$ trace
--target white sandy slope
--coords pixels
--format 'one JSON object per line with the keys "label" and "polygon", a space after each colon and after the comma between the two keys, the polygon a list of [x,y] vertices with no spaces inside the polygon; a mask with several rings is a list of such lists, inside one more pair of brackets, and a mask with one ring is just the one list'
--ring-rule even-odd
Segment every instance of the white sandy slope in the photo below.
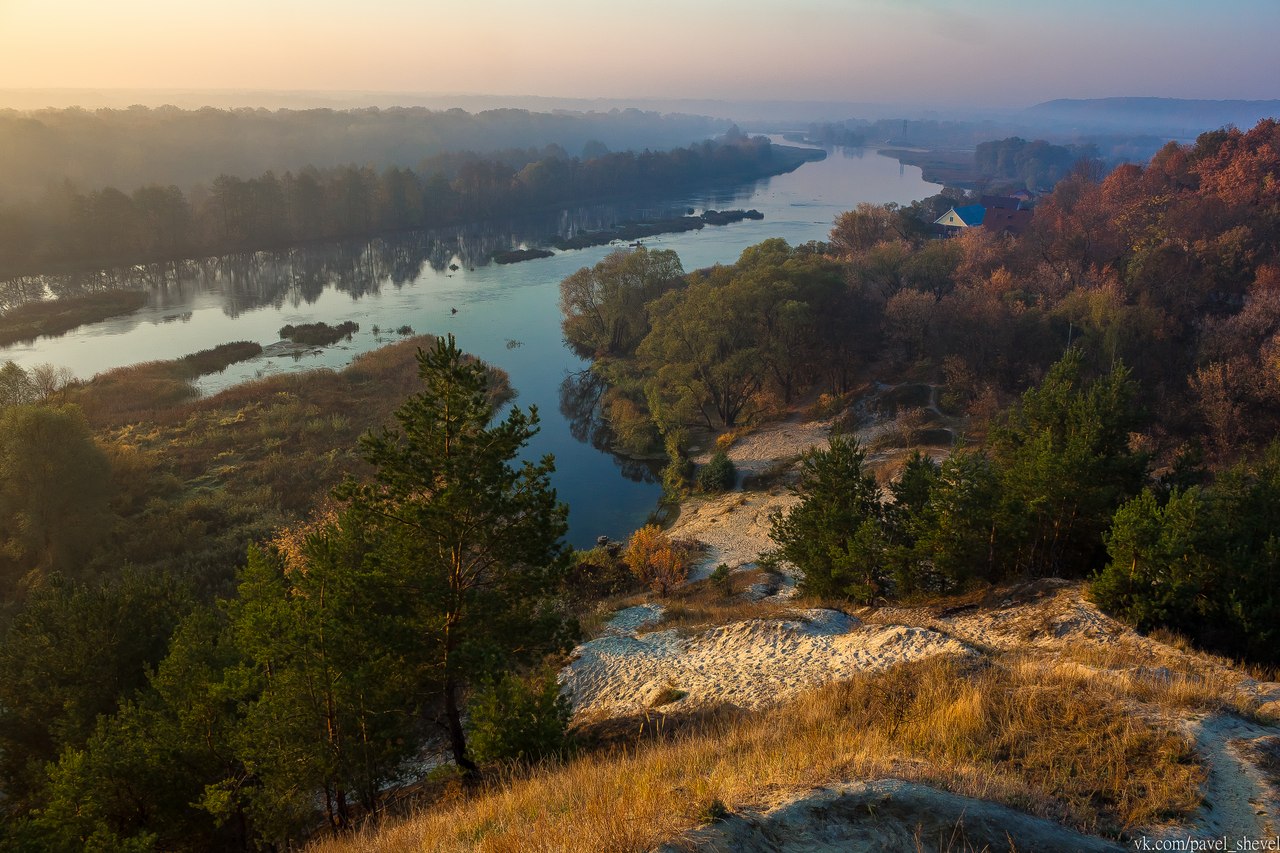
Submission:
{"label": "white sandy slope", "polygon": [[[1160,662],[1183,654],[1102,614],[1086,599],[1081,584],[1047,580],[1024,587],[1009,598],[943,610],[920,608],[857,609],[852,616],[814,609],[783,619],[751,619],[683,635],[675,631],[643,632],[661,618],[656,604],[622,611],[606,637],[583,644],[562,677],[580,719],[635,713],[683,692],[684,697],[661,708],[671,710],[723,702],[754,708],[789,698],[806,689],[930,655],[1030,652],[1041,666],[1087,669],[1099,677],[1158,679],[1170,677]],[[891,780],[825,789],[777,803],[774,810],[690,836],[677,843],[681,849],[744,850],[878,850],[912,838],[906,849],[918,849],[919,833],[954,827],[962,815],[982,818],[1036,843],[1016,849],[1085,850],[1094,842],[1050,824],[1032,826],[997,806]],[[1204,806],[1188,825],[1154,830],[1153,837],[1273,837],[1280,828],[1280,790],[1254,757],[1265,744],[1280,753],[1280,727],[1260,725],[1225,712],[1172,720],[1193,741],[1205,765]],[[672,534],[700,541],[708,548],[693,578],[703,577],[721,561],[738,571],[752,568],[758,555],[773,546],[768,534],[772,512],[789,509],[797,500],[783,485],[684,501]],[[778,473],[807,449],[827,445],[829,422],[789,422],[767,426],[737,442],[728,453],[743,474]],[[1257,700],[1261,714],[1280,718],[1280,684],[1255,681],[1242,672],[1206,656],[1187,653],[1188,671],[1210,674]],[[1121,659],[1153,662],[1114,670],[1061,661],[1060,653],[1086,647],[1103,653],[1122,647]],[[880,827],[829,822],[826,817],[853,801],[900,817]],[[1011,849],[1009,845],[982,833],[964,835],[976,848],[941,839],[942,849]]]}
{"label": "white sandy slope", "polygon": [[681,838],[658,849],[657,853],[680,853],[691,850],[742,853],[883,853],[887,851],[1035,851],[1042,853],[1114,853],[1130,848],[1081,834],[1044,819],[1024,814],[1008,807],[894,778],[819,789],[760,813],[733,814],[723,821],[684,834]]}
{"label": "white sandy slope", "polygon": [[[705,551],[690,575],[695,580],[706,577],[717,564],[726,563],[732,571],[752,568],[761,553],[775,547],[769,535],[771,515],[776,512],[786,512],[800,500],[787,489],[778,486],[766,491],[734,491],[719,495],[691,497],[682,502],[679,516],[669,531],[674,537],[696,540],[705,546]],[[757,477],[778,466],[789,466],[810,448],[829,446],[830,421],[800,421],[795,419],[759,428],[737,442],[726,452],[737,470],[739,487],[747,479]],[[710,457],[710,451],[694,456],[695,461],[705,463]]]}
{"label": "white sandy slope", "polygon": [[859,620],[834,610],[817,609],[797,612],[787,619],[751,619],[716,627],[685,637],[674,629],[638,635],[611,633],[577,647],[577,658],[562,671],[562,681],[578,716],[592,718],[646,711],[662,694],[683,693],[681,699],[665,704],[663,710],[724,703],[752,709],[783,700],[809,688],[851,677],[856,672],[884,669],[905,662],[943,654],[969,654],[967,645],[930,630],[908,626],[864,626]]}

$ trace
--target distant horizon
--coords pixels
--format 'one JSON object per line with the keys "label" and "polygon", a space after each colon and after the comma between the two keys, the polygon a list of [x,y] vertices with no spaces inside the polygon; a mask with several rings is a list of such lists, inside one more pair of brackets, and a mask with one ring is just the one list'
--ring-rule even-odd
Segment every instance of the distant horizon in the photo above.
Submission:
{"label": "distant horizon", "polygon": [[[1145,93],[1052,95],[1024,102],[993,104],[915,100],[868,100],[793,96],[785,97],[637,94],[586,96],[552,93],[526,93],[468,90],[363,89],[238,87],[89,86],[0,86],[0,109],[33,109],[5,106],[9,98],[35,98],[45,94],[95,95],[119,102],[133,93],[163,98],[169,96],[187,98],[204,94],[219,96],[242,95],[260,99],[271,97],[284,99],[297,98],[361,103],[365,106],[382,106],[366,102],[372,99],[400,106],[417,106],[399,101],[483,100],[540,101],[575,103],[680,103],[842,105],[880,109],[902,109],[955,112],[1017,112],[1054,101],[1154,100],[1219,103],[1240,102],[1280,102],[1280,92],[1270,97],[1249,97],[1239,96],[1207,97]],[[139,105],[153,107],[172,105],[153,98],[150,103],[135,102]],[[49,109],[78,105],[61,102],[48,104]]]}
{"label": "distant horizon", "polygon": [[424,108],[440,111],[457,108],[473,113],[497,109],[524,109],[534,112],[576,111],[586,113],[632,108],[667,114],[685,114],[765,124],[884,119],[995,121],[1024,121],[1039,107],[1060,102],[1100,104],[1116,101],[1147,101],[1210,107],[1238,104],[1280,105],[1280,99],[1213,98],[1209,99],[1151,95],[1113,95],[1084,98],[1047,98],[1033,103],[1002,107],[961,104],[867,102],[797,98],[785,99],[669,97],[651,96],[580,98],[566,96],[460,92],[438,92],[244,88],[78,87],[38,87],[34,88],[0,88],[0,108],[32,113],[45,109],[126,109],[134,105],[154,109],[169,105],[181,109],[331,109],[338,110]]}

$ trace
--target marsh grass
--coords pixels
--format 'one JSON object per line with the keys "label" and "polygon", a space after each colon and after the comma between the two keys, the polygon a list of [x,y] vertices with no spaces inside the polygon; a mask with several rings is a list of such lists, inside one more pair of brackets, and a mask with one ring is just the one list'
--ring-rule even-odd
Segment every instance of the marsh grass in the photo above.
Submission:
{"label": "marsh grass", "polygon": [[110,317],[133,312],[147,303],[148,294],[141,290],[110,290],[50,300],[28,302],[0,313],[0,346],[32,341],[41,336],[59,335],[83,325],[100,321]]}
{"label": "marsh grass", "polygon": [[[206,562],[222,564],[227,575],[244,556],[246,545],[275,527],[306,515],[347,474],[359,476],[369,472],[357,449],[360,435],[390,422],[395,408],[419,388],[416,349],[433,345],[434,337],[421,335],[358,356],[348,368],[283,374],[237,385],[210,397],[198,398],[188,378],[247,356],[258,345],[241,341],[170,362],[156,362],[110,371],[68,390],[68,399],[82,407],[101,444],[115,464],[117,531],[107,548],[92,558],[98,563],[189,563],[196,552],[208,554]],[[499,405],[511,396],[505,374],[496,370],[491,372],[493,401]]]}

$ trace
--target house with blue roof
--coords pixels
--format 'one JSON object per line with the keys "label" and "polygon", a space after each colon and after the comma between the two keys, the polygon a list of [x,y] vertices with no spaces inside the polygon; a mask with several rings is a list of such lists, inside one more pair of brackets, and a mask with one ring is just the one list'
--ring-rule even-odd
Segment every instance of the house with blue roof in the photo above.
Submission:
{"label": "house with blue roof", "polygon": [[983,196],[981,203],[953,207],[935,221],[934,225],[940,236],[955,237],[962,229],[982,227],[999,234],[1021,234],[1030,223],[1032,212],[1024,206],[1020,199],[1008,197]]}
{"label": "house with blue roof", "polygon": [[962,228],[977,227],[981,225],[985,217],[986,207],[981,204],[972,204],[959,207],[953,207],[936,220],[934,224],[945,228],[958,230]]}

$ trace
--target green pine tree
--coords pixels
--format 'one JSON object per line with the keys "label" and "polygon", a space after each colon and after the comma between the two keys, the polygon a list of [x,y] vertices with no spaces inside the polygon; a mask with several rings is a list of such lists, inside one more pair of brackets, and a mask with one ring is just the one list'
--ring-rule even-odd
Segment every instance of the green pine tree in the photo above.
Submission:
{"label": "green pine tree", "polygon": [[485,366],[463,355],[451,335],[418,356],[423,389],[396,411],[398,426],[361,439],[364,456],[376,469],[374,482],[364,485],[349,484],[341,492],[380,539],[380,557],[397,576],[413,603],[420,642],[413,654],[440,703],[455,762],[467,771],[474,771],[461,718],[467,689],[510,667],[569,647],[577,630],[551,596],[567,561],[561,538],[566,530],[567,507],[557,501],[549,480],[554,467],[552,457],[516,464],[519,455],[538,427],[536,408],[526,413],[514,406],[503,420],[494,424]]}

